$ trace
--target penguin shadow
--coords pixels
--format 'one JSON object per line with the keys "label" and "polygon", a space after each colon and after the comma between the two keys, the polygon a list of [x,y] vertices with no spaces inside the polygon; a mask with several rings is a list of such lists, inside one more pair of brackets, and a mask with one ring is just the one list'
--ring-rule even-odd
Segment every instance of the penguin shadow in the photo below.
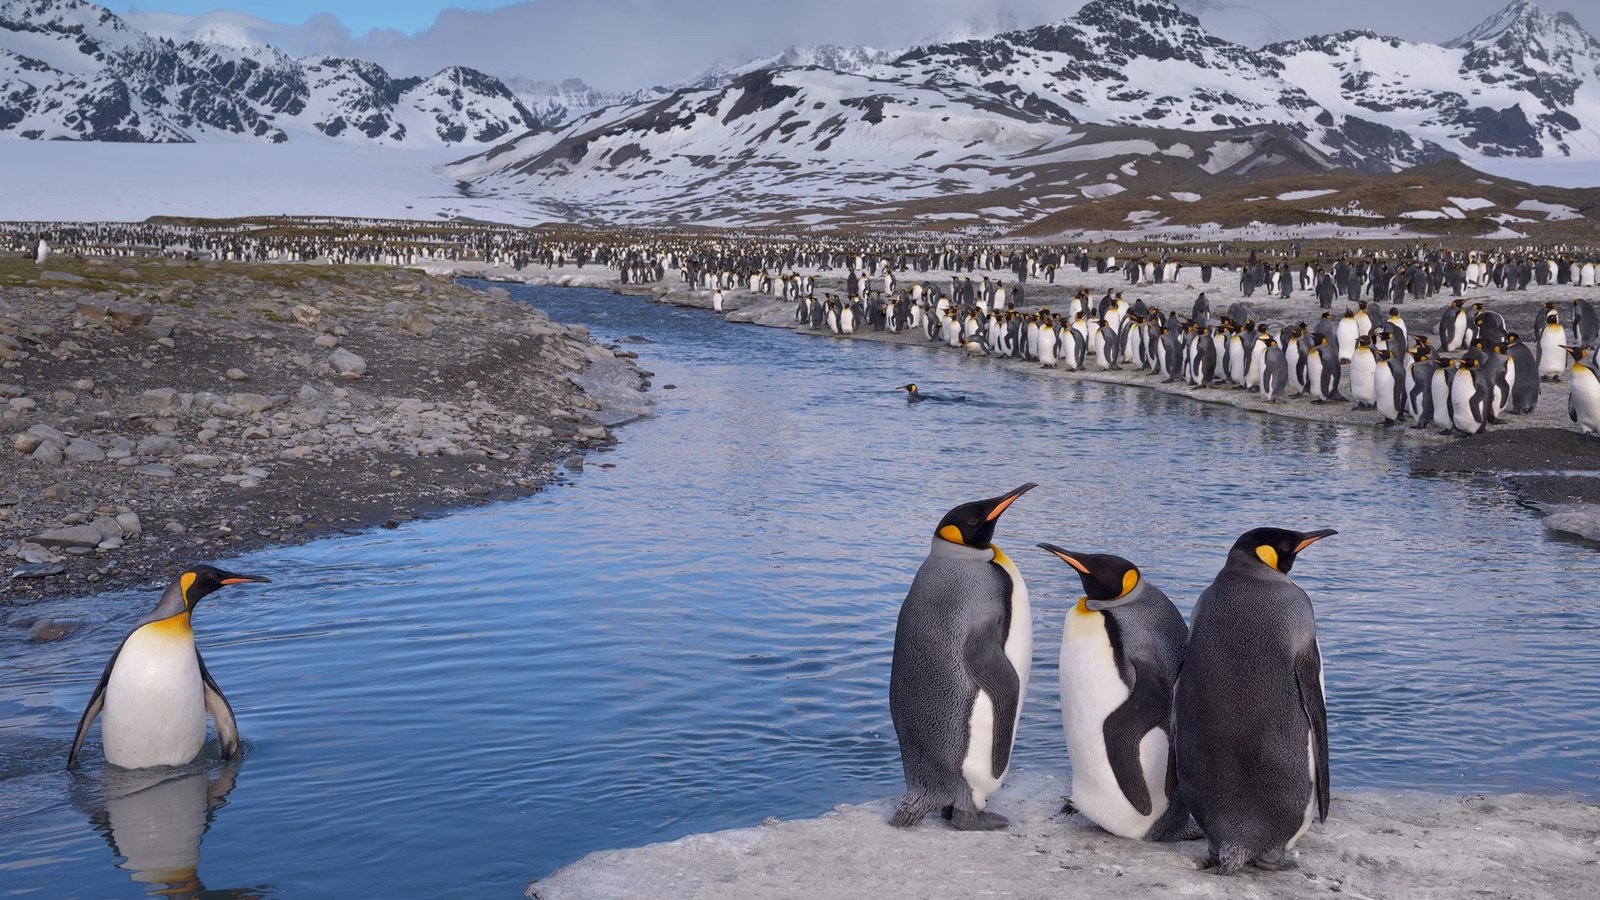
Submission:
{"label": "penguin shadow", "polygon": [[107,764],[96,773],[73,776],[72,805],[87,816],[90,826],[103,837],[132,882],[146,886],[147,895],[202,900],[256,900],[274,895],[271,884],[221,889],[207,888],[198,875],[201,841],[234,788],[245,754],[242,749],[230,760],[208,758],[181,766],[127,769]]}

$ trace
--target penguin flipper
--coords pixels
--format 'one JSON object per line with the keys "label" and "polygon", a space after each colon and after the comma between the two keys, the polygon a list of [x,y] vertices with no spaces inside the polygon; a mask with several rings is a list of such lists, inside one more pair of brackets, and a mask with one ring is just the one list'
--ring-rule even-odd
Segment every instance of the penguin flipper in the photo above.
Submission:
{"label": "penguin flipper", "polygon": [[238,751],[238,731],[234,714],[228,701],[208,671],[197,649],[196,656],[204,686],[204,706],[214,722],[223,759],[231,759]]}
{"label": "penguin flipper", "polygon": [[1321,663],[1319,647],[1314,643],[1297,657],[1295,669],[1297,685],[1303,710],[1312,736],[1316,760],[1316,782],[1314,786],[1318,809],[1318,821],[1325,822],[1330,802],[1330,782],[1328,768],[1328,735],[1325,702],[1321,686]]}
{"label": "penguin flipper", "polygon": [[112,671],[126,641],[126,637],[108,661],[93,692],[79,723],[67,762],[67,770],[75,767],[78,755],[92,724],[103,709],[105,691]]}
{"label": "penguin flipper", "polygon": [[991,769],[993,777],[1000,778],[1008,769],[1019,703],[1020,679],[1004,651],[1004,635],[1001,621],[997,618],[984,627],[976,629],[969,635],[963,653],[966,664],[980,690],[987,694],[994,707]]}
{"label": "penguin flipper", "polygon": [[[1135,662],[1133,666],[1135,678],[1129,697],[1104,720],[1103,735],[1109,764],[1124,796],[1140,815],[1149,815],[1153,808],[1140,757],[1140,743],[1150,730],[1165,724],[1171,702],[1170,692],[1162,690],[1155,672],[1148,666]],[[1175,776],[1174,756],[1169,761],[1169,776]]]}

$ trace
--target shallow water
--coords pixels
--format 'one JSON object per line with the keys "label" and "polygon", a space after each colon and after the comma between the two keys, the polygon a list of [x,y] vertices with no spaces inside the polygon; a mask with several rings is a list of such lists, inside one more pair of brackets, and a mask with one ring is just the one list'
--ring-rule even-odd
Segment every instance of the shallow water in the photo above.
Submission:
{"label": "shallow water", "polygon": [[[62,772],[77,718],[111,650],[155,598],[140,594],[61,602],[49,614],[112,617],[53,646],[25,646],[19,628],[0,629],[0,893],[9,896],[139,896],[154,869],[192,867],[194,838],[209,816],[197,871],[206,888],[298,897],[401,891],[413,896],[516,895],[526,881],[585,854],[897,794],[900,774],[886,697],[895,613],[939,517],[952,504],[1039,482],[1003,519],[997,539],[1022,568],[1034,595],[1036,662],[1015,756],[1020,767],[1064,766],[1054,667],[1062,614],[1081,591],[1068,569],[1031,546],[1039,540],[1130,557],[1187,612],[1239,532],[1262,524],[1341,530],[1306,553],[1294,574],[1317,602],[1329,697],[1334,787],[1600,793],[1600,624],[1593,546],[1553,539],[1504,489],[1477,481],[1408,477],[1404,447],[1379,431],[1280,420],[1135,389],[1024,376],[986,362],[914,347],[817,339],[595,291],[512,287],[562,320],[585,322],[604,340],[642,334],[641,364],[656,372],[658,409],[572,480],[538,496],[381,531],[255,554],[229,566],[273,577],[274,584],[232,588],[207,600],[195,620],[207,665],[231,699],[249,747],[236,772],[215,762],[162,773],[161,785],[103,768],[95,734],[81,775]],[[969,402],[908,404],[892,388],[908,381]]]}

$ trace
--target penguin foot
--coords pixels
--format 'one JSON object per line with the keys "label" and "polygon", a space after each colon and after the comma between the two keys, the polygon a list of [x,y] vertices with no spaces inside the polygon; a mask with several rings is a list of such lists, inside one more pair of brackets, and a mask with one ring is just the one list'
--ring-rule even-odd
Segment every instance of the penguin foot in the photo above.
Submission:
{"label": "penguin foot", "polygon": [[1278,850],[1264,854],[1256,858],[1252,863],[1255,867],[1264,871],[1272,872],[1292,870],[1299,867],[1299,862],[1293,856],[1282,850]]}
{"label": "penguin foot", "polygon": [[991,831],[1002,830],[1008,827],[1009,823],[1007,818],[998,814],[986,811],[972,812],[964,810],[956,809],[951,819],[952,826],[958,831]]}
{"label": "penguin foot", "polygon": [[1061,815],[1072,815],[1078,812],[1077,808],[1071,798],[1065,798],[1059,813]]}

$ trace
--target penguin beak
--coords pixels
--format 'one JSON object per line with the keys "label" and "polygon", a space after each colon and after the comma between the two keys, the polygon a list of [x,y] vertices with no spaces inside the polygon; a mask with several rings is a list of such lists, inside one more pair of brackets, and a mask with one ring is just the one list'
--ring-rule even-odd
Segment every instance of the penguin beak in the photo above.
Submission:
{"label": "penguin beak", "polygon": [[270,583],[270,579],[264,576],[233,573],[226,573],[219,583],[224,586],[245,583]]}
{"label": "penguin beak", "polygon": [[1298,554],[1311,545],[1327,537],[1335,535],[1339,532],[1332,529],[1320,530],[1301,534],[1301,538],[1294,548],[1294,553]]}
{"label": "penguin beak", "polygon": [[994,505],[986,517],[985,521],[992,522],[996,520],[1005,512],[1007,508],[1025,493],[1039,485],[1030,482],[1019,487],[994,501]]}
{"label": "penguin beak", "polygon": [[1046,543],[1040,543],[1036,546],[1053,554],[1080,573],[1086,575],[1090,574],[1090,570],[1067,551],[1054,545]]}

